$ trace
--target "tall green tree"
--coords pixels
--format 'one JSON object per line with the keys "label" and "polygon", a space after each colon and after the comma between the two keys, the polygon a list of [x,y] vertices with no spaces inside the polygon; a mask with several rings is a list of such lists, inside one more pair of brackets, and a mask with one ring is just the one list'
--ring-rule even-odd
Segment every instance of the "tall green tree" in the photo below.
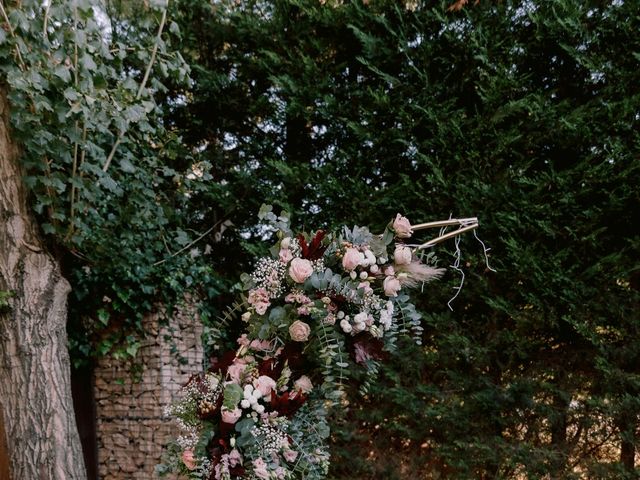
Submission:
{"label": "tall green tree", "polygon": [[[453,478],[580,478],[636,478],[638,404],[638,228],[637,224],[640,80],[638,66],[640,7],[637,2],[527,1],[483,2],[450,12],[450,2],[272,0],[232,2],[176,2],[176,17],[183,33],[182,53],[192,66],[193,84],[184,103],[171,110],[166,122],[178,130],[216,183],[191,197],[191,207],[200,212],[203,225],[231,211],[236,228],[213,258],[219,274],[231,278],[265,232],[255,226],[254,213],[262,201],[286,207],[301,224],[310,228],[357,223],[381,228],[390,216],[402,211],[416,222],[440,217],[477,215],[497,273],[487,271],[479,246],[471,236],[462,243],[466,284],[450,313],[445,305],[459,279],[453,272],[440,287],[425,293],[425,347],[410,350],[381,373],[381,382],[336,432],[335,476],[345,478],[413,478],[416,474]],[[407,455],[357,463],[352,460],[399,448]],[[450,256],[440,253],[444,265]]]}

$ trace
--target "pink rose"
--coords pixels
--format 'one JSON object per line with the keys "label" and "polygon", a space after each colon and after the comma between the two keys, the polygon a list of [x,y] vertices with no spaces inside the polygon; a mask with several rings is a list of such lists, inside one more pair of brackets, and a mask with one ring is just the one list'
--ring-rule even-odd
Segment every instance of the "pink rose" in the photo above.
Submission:
{"label": "pink rose", "polygon": [[247,298],[248,303],[254,307],[256,311],[259,315],[264,315],[270,304],[269,296],[265,288],[261,288],[249,290],[248,300]]}
{"label": "pink rose", "polygon": [[297,283],[304,283],[305,280],[310,277],[313,272],[313,268],[312,264],[309,260],[298,258],[293,259],[289,268],[289,274],[293,280]]}
{"label": "pink rose", "polygon": [[401,285],[398,279],[394,277],[390,276],[385,278],[383,285],[385,295],[394,297],[398,295],[399,290],[401,289]]}
{"label": "pink rose", "polygon": [[302,393],[306,394],[310,392],[313,388],[313,385],[309,378],[305,375],[302,375],[299,379],[294,382],[294,386],[296,390],[302,391]]}
{"label": "pink rose", "polygon": [[249,346],[252,350],[257,351],[268,351],[272,349],[273,347],[272,343],[270,341],[264,340],[254,339],[256,340],[251,341]]}
{"label": "pink rose", "polygon": [[295,451],[287,448],[283,451],[283,455],[286,461],[291,463],[295,461],[299,453]]}
{"label": "pink rose", "polygon": [[254,388],[260,391],[263,397],[266,397],[270,395],[271,391],[276,389],[277,385],[275,381],[270,377],[263,375],[253,381]]}
{"label": "pink rose", "polygon": [[370,285],[370,282],[366,281],[364,282],[360,282],[358,285],[358,289],[363,289],[365,293],[372,293],[373,291],[373,290]]}
{"label": "pink rose", "polygon": [[194,470],[196,467],[196,460],[194,454],[194,452],[190,449],[188,449],[183,451],[181,458],[183,462],[188,470]]}
{"label": "pink rose", "polygon": [[259,302],[264,302],[269,301],[268,292],[263,288],[256,288],[258,289],[253,289],[249,291],[248,299],[248,303],[252,305]]}
{"label": "pink rose", "polygon": [[296,320],[289,328],[290,337],[293,341],[302,342],[307,341],[311,331],[310,326],[304,322],[300,321],[301,320]]}
{"label": "pink rose", "polygon": [[229,424],[235,424],[240,418],[242,414],[241,409],[237,408],[233,410],[228,410],[223,407],[221,411],[222,421]]}
{"label": "pink rose", "polygon": [[269,480],[269,473],[267,467],[267,465],[262,458],[258,458],[253,461],[254,472],[253,470],[254,475],[263,480]]}
{"label": "pink rose", "polygon": [[387,276],[391,276],[395,275],[395,271],[394,267],[390,265],[390,266],[385,267],[383,273]]}
{"label": "pink rose", "polygon": [[364,261],[365,257],[363,253],[354,248],[347,248],[342,260],[343,268],[347,271],[352,271]]}
{"label": "pink rose", "polygon": [[229,465],[232,468],[241,463],[242,459],[242,457],[238,450],[234,448],[228,455]]}
{"label": "pink rose", "polygon": [[397,265],[407,265],[411,263],[412,255],[411,249],[409,247],[401,246],[396,246],[394,253],[394,260]]}
{"label": "pink rose", "polygon": [[290,250],[288,249],[281,249],[279,252],[279,260],[283,263],[288,263],[291,259],[292,261],[293,256]]}
{"label": "pink rose", "polygon": [[260,315],[264,315],[270,305],[270,302],[260,302],[255,304],[256,313]]}
{"label": "pink rose", "polygon": [[396,237],[401,238],[407,238],[411,237],[412,233],[413,233],[411,225],[407,218],[398,213],[393,223],[392,227],[395,233]]}
{"label": "pink rose", "polygon": [[247,336],[247,334],[242,334],[240,338],[237,339],[237,343],[241,346],[245,346],[245,347],[250,345],[250,342]]}
{"label": "pink rose", "polygon": [[323,323],[326,325],[334,325],[336,322],[336,315],[332,313],[330,313],[324,318]]}
{"label": "pink rose", "polygon": [[232,382],[236,383],[240,383],[240,379],[246,368],[247,364],[251,361],[253,361],[253,357],[249,356],[244,357],[235,359],[233,363],[229,366],[227,372],[229,377]]}

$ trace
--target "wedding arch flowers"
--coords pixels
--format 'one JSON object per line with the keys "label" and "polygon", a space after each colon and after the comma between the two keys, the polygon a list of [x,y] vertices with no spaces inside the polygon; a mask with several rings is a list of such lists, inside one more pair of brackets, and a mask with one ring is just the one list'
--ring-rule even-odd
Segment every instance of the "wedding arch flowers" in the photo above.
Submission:
{"label": "wedding arch flowers", "polygon": [[365,227],[344,228],[335,234],[319,230],[311,234],[291,232],[287,213],[276,215],[270,207],[262,207],[259,217],[275,230],[277,240],[269,256],[257,259],[253,272],[241,276],[243,296],[221,323],[218,333],[222,337],[229,322],[237,316],[245,331],[236,341],[238,349],[218,355],[206,372],[193,377],[182,390],[181,399],[168,409],[167,415],[175,418],[181,433],[167,452],[167,459],[161,471],[175,470],[192,478],[219,480],[244,479],[323,479],[329,467],[327,410],[341,400],[348,380],[360,370],[374,372],[387,351],[393,351],[398,335],[410,335],[419,341],[421,331],[420,316],[411,302],[408,291],[440,277],[444,270],[427,263],[417,254],[419,246],[407,244],[415,229],[407,218],[399,214],[389,223],[382,234],[374,234]]}

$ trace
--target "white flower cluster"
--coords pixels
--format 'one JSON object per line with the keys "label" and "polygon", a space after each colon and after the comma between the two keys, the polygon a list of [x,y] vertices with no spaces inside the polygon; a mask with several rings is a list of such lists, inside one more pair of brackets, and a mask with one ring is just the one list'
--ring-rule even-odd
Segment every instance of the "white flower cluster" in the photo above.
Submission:
{"label": "white flower cluster", "polygon": [[199,440],[199,431],[195,426],[187,425],[182,422],[178,421],[178,427],[183,433],[177,437],[176,441],[180,447],[184,450],[191,449],[195,448]]}
{"label": "white flower cluster", "polygon": [[312,261],[312,263],[314,272],[319,273],[323,273],[325,270],[325,263],[323,258],[322,258]]}
{"label": "white flower cluster", "polygon": [[288,243],[286,247],[287,248],[292,251],[291,252],[293,257],[301,257],[302,255],[302,250],[300,246],[299,240],[296,238],[291,238]]}
{"label": "white flower cluster", "polygon": [[271,299],[277,298],[283,294],[285,286],[283,283],[286,275],[286,265],[278,260],[267,257],[263,257],[258,260],[255,268],[251,276],[252,279],[255,283],[257,288],[264,288]]}
{"label": "white flower cluster", "polygon": [[255,388],[250,383],[244,386],[243,396],[243,400],[241,400],[240,405],[243,409],[248,409],[250,408],[259,414],[264,413],[265,409],[264,405],[259,403],[260,398],[262,398],[262,393],[259,389]]}
{"label": "white flower cluster", "polygon": [[279,452],[280,450],[289,446],[288,436],[286,432],[279,428],[268,423],[264,423],[251,429],[251,433],[255,438],[260,440],[259,447],[263,455],[267,455]]}
{"label": "white flower cluster", "polygon": [[[335,316],[340,322],[339,324],[344,333],[355,335],[363,331],[367,331],[377,338],[381,338],[384,331],[388,330],[391,326],[394,310],[393,302],[389,301],[384,301],[381,297],[368,291],[363,298],[360,307],[360,312],[352,316],[348,315],[343,311],[339,311]],[[380,327],[375,324],[377,316]]]}

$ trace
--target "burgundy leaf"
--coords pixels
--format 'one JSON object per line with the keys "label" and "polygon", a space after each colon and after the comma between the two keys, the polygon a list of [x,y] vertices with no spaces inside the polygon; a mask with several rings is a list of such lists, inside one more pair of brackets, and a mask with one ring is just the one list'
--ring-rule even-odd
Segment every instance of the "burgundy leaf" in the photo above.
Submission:
{"label": "burgundy leaf", "polygon": [[278,395],[276,392],[272,390],[271,395],[271,406],[273,410],[284,416],[290,417],[303,405],[307,398],[308,397],[300,392],[294,392],[292,396],[289,391],[283,393],[282,395]]}
{"label": "burgundy leaf", "polygon": [[379,339],[373,337],[369,334],[365,332],[354,337],[352,346],[353,346],[352,354],[356,363],[363,365],[369,360],[383,360],[385,356],[383,349],[384,343]]}

